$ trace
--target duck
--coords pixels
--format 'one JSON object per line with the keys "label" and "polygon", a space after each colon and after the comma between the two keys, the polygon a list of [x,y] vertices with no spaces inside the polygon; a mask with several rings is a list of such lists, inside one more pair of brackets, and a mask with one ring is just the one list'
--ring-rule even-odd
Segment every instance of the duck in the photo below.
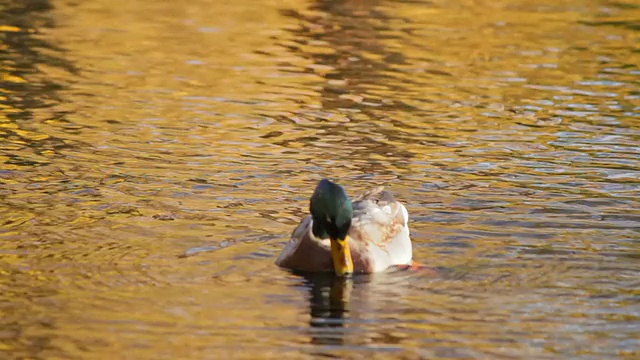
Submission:
{"label": "duck", "polygon": [[310,199],[309,212],[292,232],[291,236],[276,261],[277,266],[300,272],[333,272],[338,276],[345,276],[355,273],[365,274],[381,272],[396,266],[412,266],[412,245],[408,223],[409,217],[406,207],[394,198],[392,193],[379,186],[350,199],[343,187],[328,179],[322,179],[317,185]]}

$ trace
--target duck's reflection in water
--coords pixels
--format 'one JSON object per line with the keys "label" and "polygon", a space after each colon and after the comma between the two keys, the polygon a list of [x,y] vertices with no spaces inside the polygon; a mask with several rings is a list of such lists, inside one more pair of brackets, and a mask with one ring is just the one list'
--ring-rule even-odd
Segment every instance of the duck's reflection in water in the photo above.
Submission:
{"label": "duck's reflection in water", "polygon": [[412,292],[418,291],[421,286],[437,273],[432,269],[426,268],[416,271],[406,269],[370,275],[356,275],[352,277],[337,277],[332,273],[303,274],[309,293],[309,310],[310,316],[309,325],[310,343],[323,346],[367,346],[378,343],[384,338],[383,345],[390,345],[386,332],[395,332],[399,317],[412,311],[410,300]]}
{"label": "duck's reflection in water", "polygon": [[309,299],[311,343],[319,345],[343,345],[345,338],[345,321],[349,316],[349,300],[353,286],[353,279],[349,277],[338,277],[330,273],[305,274],[304,276],[309,287],[310,298]]}

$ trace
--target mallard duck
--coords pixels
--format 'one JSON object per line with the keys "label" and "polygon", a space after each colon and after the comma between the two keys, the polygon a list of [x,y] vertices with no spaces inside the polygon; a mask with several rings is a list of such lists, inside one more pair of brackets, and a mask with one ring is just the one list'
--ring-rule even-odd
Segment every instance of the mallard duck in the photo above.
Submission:
{"label": "mallard duck", "polygon": [[294,270],[310,272],[325,272],[334,271],[339,277],[351,273],[370,273],[383,271],[394,265],[412,265],[412,246],[408,224],[408,213],[404,205],[394,199],[392,194],[381,187],[377,187],[358,196],[352,202],[341,186],[324,178],[318,184],[310,200],[310,212],[293,231],[291,238],[276,261],[277,265]]}

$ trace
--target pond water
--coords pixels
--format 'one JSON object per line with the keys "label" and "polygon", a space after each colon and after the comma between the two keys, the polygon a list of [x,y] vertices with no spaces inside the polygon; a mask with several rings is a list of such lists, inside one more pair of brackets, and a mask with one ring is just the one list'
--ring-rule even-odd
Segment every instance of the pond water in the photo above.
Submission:
{"label": "pond water", "polygon": [[[441,359],[638,359],[640,352],[640,7],[634,0],[497,0],[350,0],[194,0],[190,2],[101,0],[6,0],[0,8],[0,358],[15,359],[149,359],[364,358]],[[343,281],[329,277],[303,277],[275,267],[274,261],[297,223],[308,212],[308,199],[318,179],[334,178],[352,195],[375,185],[387,185],[409,210],[415,258],[437,271],[399,271]]]}

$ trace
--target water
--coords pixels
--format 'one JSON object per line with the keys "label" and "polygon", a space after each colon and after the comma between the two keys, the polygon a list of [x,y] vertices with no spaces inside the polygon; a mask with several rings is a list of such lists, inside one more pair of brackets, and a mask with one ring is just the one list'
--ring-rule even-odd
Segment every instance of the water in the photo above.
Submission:
{"label": "water", "polygon": [[[0,3],[0,342],[0,358],[102,359],[120,355],[138,359],[294,358],[581,359],[636,359],[640,351],[640,75],[638,52],[640,7],[633,1],[275,1],[124,1],[8,0]],[[384,183],[409,207],[415,257],[438,272],[401,272],[361,277],[345,282],[329,277],[303,277],[280,269],[272,264],[296,223],[306,213],[311,190],[322,176],[339,181],[351,194]]]}

